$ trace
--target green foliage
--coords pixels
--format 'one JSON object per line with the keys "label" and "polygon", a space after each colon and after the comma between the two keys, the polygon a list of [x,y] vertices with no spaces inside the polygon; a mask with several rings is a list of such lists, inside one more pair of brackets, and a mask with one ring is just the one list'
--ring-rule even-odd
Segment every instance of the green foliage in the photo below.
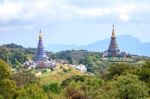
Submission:
{"label": "green foliage", "polygon": [[141,78],[139,79],[146,82],[150,82],[150,60],[147,60],[146,62],[141,68],[138,72],[138,76]]}
{"label": "green foliage", "polygon": [[125,75],[117,77],[118,78],[111,81],[113,82],[110,82],[110,85],[112,85],[110,90],[108,92],[108,96],[109,94],[112,99],[146,99],[146,98],[148,95],[148,89],[144,82],[139,81],[137,76],[129,74],[128,74],[126,75]]}
{"label": "green foliage", "polygon": [[76,64],[83,63],[84,64],[85,59],[83,58],[90,55],[91,53],[91,55],[94,54],[96,55],[96,53],[98,57],[95,58],[99,59],[98,58],[100,54],[101,53],[93,52],[89,52],[85,50],[65,50],[67,51],[62,51],[58,52],[54,55],[55,54],[50,54],[49,57],[54,57],[55,55],[55,59],[59,60],[61,60],[59,59],[64,60],[68,63],[72,64]]}
{"label": "green foliage", "polygon": [[10,74],[10,68],[8,64],[1,60],[0,61],[0,80],[6,79],[9,78]]}
{"label": "green foliage", "polygon": [[31,59],[32,59],[32,58],[34,55],[36,51],[35,49],[27,48],[29,49],[25,48],[21,47],[23,46],[18,45],[11,43],[13,44],[9,44],[0,46],[0,59],[1,59],[10,64],[14,67],[12,68],[16,68],[20,66],[22,65],[20,64],[23,64],[26,60]]}
{"label": "green foliage", "polygon": [[150,94],[150,60],[146,60],[145,64],[139,69],[137,71],[137,75],[138,75],[140,80],[145,82],[149,88],[149,96]]}
{"label": "green foliage", "polygon": [[64,89],[64,95],[69,98],[74,99],[85,99],[85,95],[84,91],[81,86],[81,83],[79,82],[71,81],[68,86]]}
{"label": "green foliage", "polygon": [[9,58],[10,54],[9,52],[11,50],[9,49],[8,48],[4,46],[0,46],[0,59],[4,60],[5,62],[9,62]]}
{"label": "green foliage", "polygon": [[10,73],[10,69],[8,64],[1,60],[0,61],[0,93],[1,97],[5,98],[6,99],[13,99],[11,98],[15,97],[16,93],[16,89],[15,82],[10,80],[9,81]]}
{"label": "green foliage", "polygon": [[85,93],[86,99],[93,99],[91,98],[95,97],[95,99],[99,99],[99,96],[100,94],[98,90],[100,89],[104,81],[97,77],[90,77],[86,78],[84,82],[82,87],[85,89]]}
{"label": "green foliage", "polygon": [[51,84],[43,86],[45,92],[52,92],[56,94],[60,94],[61,92],[61,86],[57,83],[51,83]]}
{"label": "green foliage", "polygon": [[12,43],[10,44],[4,45],[8,48],[23,48],[23,46]]}
{"label": "green foliage", "polygon": [[[99,79],[101,78],[87,76],[83,76],[84,78],[84,80],[79,80],[75,81],[75,80],[70,81],[68,85],[66,86],[64,90],[65,90],[64,93],[65,91],[65,96],[69,97],[73,99],[92,99],[94,98],[93,97],[97,97],[99,96],[99,91],[96,91],[102,86],[103,82],[103,80]],[[97,99],[95,98],[93,99]],[[97,98],[98,99],[100,98]]]}
{"label": "green foliage", "polygon": [[67,80],[62,81],[61,86],[63,88],[64,88],[69,85],[70,82],[73,81],[78,82],[79,81],[83,82],[85,78],[85,76],[81,76],[77,75],[72,77],[65,79]]}
{"label": "green foliage", "polygon": [[117,63],[113,64],[109,67],[108,72],[107,78],[110,79],[111,79],[116,76],[119,76],[127,71],[129,71],[132,67],[130,65],[123,63]]}
{"label": "green foliage", "polygon": [[4,99],[5,98],[1,95],[0,94],[0,99]]}
{"label": "green foliage", "polygon": [[16,95],[16,91],[15,82],[8,79],[4,79],[0,81],[0,96],[1,94],[3,98],[4,97],[6,99],[11,99],[15,97]]}
{"label": "green foliage", "polygon": [[[43,73],[41,78],[36,78],[32,70],[27,71],[21,70],[21,72],[17,72],[11,73],[9,65],[4,62],[6,62],[12,65],[16,68],[29,59],[33,59],[36,49],[28,48],[24,48],[21,46],[13,44],[6,45],[0,46],[0,59],[0,99],[16,99],[14,98],[21,99],[48,99],[46,98],[53,99],[51,98],[57,99],[57,96],[63,96],[64,99],[68,98],[73,99],[144,99],[148,98],[148,90],[150,96],[150,60],[147,60],[144,65],[141,62],[140,64],[136,63],[113,63],[101,60],[101,54],[96,52],[88,52],[85,50],[72,50],[62,51],[57,53],[47,52],[48,56],[53,59],[59,60],[63,60],[67,63],[72,64],[78,64],[80,63],[86,65],[89,71],[95,74],[93,76],[87,75],[89,76],[72,76],[77,74],[75,70],[72,74],[73,69],[69,68],[65,68],[60,66],[60,70],[63,72],[52,71],[52,74],[46,73],[46,70],[42,71]],[[98,75],[100,77],[97,77],[97,73]],[[44,87],[41,87],[41,83],[42,85]],[[16,86],[14,86],[17,85],[17,89]],[[11,76],[11,81],[10,79]]]}
{"label": "green foliage", "polygon": [[19,87],[23,87],[29,84],[36,83],[40,82],[39,81],[35,76],[33,73],[29,72],[16,72],[18,73],[14,73],[11,77],[11,79],[15,81],[16,82],[16,86]]}
{"label": "green foliage", "polygon": [[71,70],[71,68],[67,69],[63,68],[63,72],[65,73],[69,73]]}
{"label": "green foliage", "polygon": [[81,58],[79,62],[80,64],[89,65],[93,65],[93,67],[96,62],[101,60],[101,56],[100,53],[95,53],[97,52],[93,53],[95,52],[91,53],[89,53],[84,57]]}
{"label": "green foliage", "polygon": [[46,69],[42,71],[42,73],[46,73],[48,71]]}
{"label": "green foliage", "polygon": [[68,60],[69,64],[73,64],[73,60],[70,56],[66,58],[68,59],[66,60]]}
{"label": "green foliage", "polygon": [[95,72],[100,65],[101,63],[101,54],[100,53],[92,52],[94,53],[89,53],[84,57],[82,57],[79,61],[80,64],[83,64],[87,66],[87,71],[90,72],[95,73]]}
{"label": "green foliage", "polygon": [[23,63],[27,60],[27,56],[23,53],[19,51],[16,51],[12,53],[9,59],[10,59],[11,64],[14,66],[15,66],[18,65],[16,66],[21,65],[21,63]]}
{"label": "green foliage", "polygon": [[[108,69],[109,75],[110,77],[111,75],[111,79],[109,79],[105,82],[99,78],[90,76],[75,76],[67,79],[63,81],[61,85],[64,89],[64,95],[72,99],[144,99],[148,98],[148,91],[149,91],[146,83],[150,83],[149,82],[143,83],[145,82],[141,82],[138,78],[138,76],[134,75],[135,74],[135,70],[139,70],[131,65],[126,64],[122,63],[116,63],[118,64],[114,64]],[[141,68],[145,68],[145,64],[144,66]],[[139,66],[138,68],[140,68]],[[105,72],[107,72],[106,70]],[[137,71],[139,72],[141,71]],[[132,74],[130,74],[131,72]],[[148,71],[148,68],[147,69]],[[107,76],[108,78],[108,75]]]}
{"label": "green foliage", "polygon": [[27,86],[26,87],[21,89],[18,93],[17,99],[48,99],[46,92],[45,94],[43,90],[39,85],[35,84],[31,84]]}

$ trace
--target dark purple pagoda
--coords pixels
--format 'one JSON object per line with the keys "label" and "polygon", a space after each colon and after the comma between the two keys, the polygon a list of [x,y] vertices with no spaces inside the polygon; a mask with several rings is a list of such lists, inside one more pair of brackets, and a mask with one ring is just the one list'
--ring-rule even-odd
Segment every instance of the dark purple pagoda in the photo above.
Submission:
{"label": "dark purple pagoda", "polygon": [[56,61],[51,59],[49,61],[49,59],[46,55],[46,53],[44,49],[42,38],[41,31],[40,32],[38,44],[37,51],[35,57],[33,61],[31,60],[25,62],[24,65],[25,66],[28,68],[36,68],[34,69],[48,68],[54,70],[56,66]]}
{"label": "dark purple pagoda", "polygon": [[108,51],[108,56],[112,57],[116,57],[120,56],[120,51],[118,47],[115,34],[114,26],[113,24],[112,37],[111,35],[111,40]]}
{"label": "dark purple pagoda", "polygon": [[112,34],[111,39],[111,40],[108,50],[103,52],[102,55],[104,57],[119,57],[117,58],[122,57],[120,58],[125,57],[131,56],[129,55],[131,54],[124,52],[120,52],[117,42],[115,34],[114,24],[113,26]]}
{"label": "dark purple pagoda", "polygon": [[40,32],[38,44],[37,53],[36,52],[35,62],[39,62],[47,60],[46,52],[45,52],[42,39],[41,30]]}

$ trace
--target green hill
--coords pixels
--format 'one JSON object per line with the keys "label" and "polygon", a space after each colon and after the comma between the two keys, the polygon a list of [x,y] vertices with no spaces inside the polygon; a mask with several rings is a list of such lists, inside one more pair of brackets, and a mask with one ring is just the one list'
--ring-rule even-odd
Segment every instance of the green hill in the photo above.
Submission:
{"label": "green hill", "polygon": [[[40,75],[36,77],[40,78],[41,84],[45,85],[51,83],[59,83],[59,84],[64,80],[71,77],[78,75],[88,75],[90,74],[80,72],[80,71],[75,69],[71,67],[66,64],[57,64],[57,65],[54,71],[47,71],[45,70],[47,69],[41,70],[39,71],[43,72],[41,71],[46,71]],[[38,70],[33,72],[35,73],[35,76]]]}

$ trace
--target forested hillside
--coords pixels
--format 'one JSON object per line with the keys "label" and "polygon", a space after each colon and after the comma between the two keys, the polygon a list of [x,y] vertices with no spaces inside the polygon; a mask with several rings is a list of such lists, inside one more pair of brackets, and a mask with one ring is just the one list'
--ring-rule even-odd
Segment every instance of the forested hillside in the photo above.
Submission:
{"label": "forested hillside", "polygon": [[[27,60],[31,60],[34,59],[36,52],[36,48],[24,48],[23,46],[14,44],[12,43],[13,44],[9,44],[0,46],[0,59],[1,59],[7,62],[8,63],[9,63],[15,67],[17,65],[18,66],[22,64]],[[89,52],[86,50],[67,50],[65,51],[61,51],[56,53],[48,52],[48,51],[46,52],[48,57],[50,58],[48,59],[54,59],[58,61],[61,60],[63,60],[64,63],[75,64],[83,63],[82,62],[84,57],[86,57],[90,55],[92,56],[95,55],[97,59],[101,57],[101,53],[97,52]]]}
{"label": "forested hillside", "polygon": [[[49,59],[54,59],[59,62],[54,70],[44,69],[26,69],[22,68],[22,65],[26,60],[33,59],[36,52],[36,48],[25,48],[22,46],[13,44],[4,45],[0,46],[0,99],[68,99],[66,98],[73,99],[150,99],[150,60],[147,58],[136,57],[136,62],[111,62],[102,60],[101,53],[97,52],[89,52],[85,50],[73,50],[61,51],[57,53],[47,52],[47,55],[51,58]],[[88,73],[83,73],[69,66],[69,65],[73,64],[85,64],[88,68]]]}
{"label": "forested hillside", "polygon": [[134,67],[130,65],[123,63],[116,63],[112,65],[104,72],[99,75],[83,74],[77,71],[70,68],[65,68],[67,67],[63,65],[57,66],[60,68],[55,71],[43,71],[41,75],[42,76],[35,76],[35,70],[27,70],[19,71],[15,72],[11,71],[8,64],[1,60],[0,61],[0,99],[68,99],[66,98],[73,99],[149,99],[150,95],[150,60],[148,60],[140,67]]}
{"label": "forested hillside", "polygon": [[26,60],[31,59],[32,59],[36,51],[34,48],[24,48],[23,46],[14,44],[12,43],[13,44],[9,44],[0,46],[0,59],[1,59],[10,64],[10,66],[11,64],[13,68],[15,68],[19,66],[21,66],[21,64],[23,64]]}

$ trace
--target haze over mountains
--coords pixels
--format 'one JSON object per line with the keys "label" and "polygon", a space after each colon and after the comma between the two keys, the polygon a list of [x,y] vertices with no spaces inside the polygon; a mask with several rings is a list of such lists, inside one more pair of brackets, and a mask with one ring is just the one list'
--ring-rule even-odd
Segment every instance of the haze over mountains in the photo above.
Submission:
{"label": "haze over mountains", "polygon": [[[146,56],[150,56],[150,42],[146,43],[144,43],[140,42],[140,40],[136,38],[129,35],[119,35],[121,36],[117,36],[117,42],[119,47],[122,52],[124,52],[124,51],[131,54]],[[94,42],[90,44],[84,46],[72,45],[64,45],[62,44],[50,45],[46,47],[46,50],[56,52],[63,50],[79,49],[82,49],[90,51],[97,51],[101,52],[107,50],[109,46],[110,40],[110,38],[107,38],[109,39],[100,40],[96,42]]]}

